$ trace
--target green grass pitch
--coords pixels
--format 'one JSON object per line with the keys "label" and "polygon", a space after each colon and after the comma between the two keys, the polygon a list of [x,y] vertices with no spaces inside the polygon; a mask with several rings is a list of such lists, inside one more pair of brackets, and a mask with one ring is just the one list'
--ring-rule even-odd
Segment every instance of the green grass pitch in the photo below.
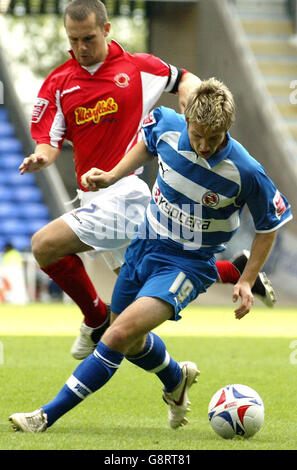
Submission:
{"label": "green grass pitch", "polygon": [[[8,421],[9,415],[15,412],[33,411],[53,398],[79,363],[70,356],[70,348],[79,328],[82,317],[75,306],[57,304],[43,305],[34,304],[23,307],[0,306],[0,386],[1,390],[0,413],[0,450],[11,450],[178,450],[296,450],[297,446],[297,309],[270,309],[255,307],[251,313],[240,321],[235,320],[232,308],[190,306],[183,313],[183,319],[177,324],[169,322],[157,330],[166,343],[169,352],[177,360],[190,360],[196,362],[201,372],[198,383],[190,389],[191,411],[188,416],[190,422],[185,428],[170,430],[167,420],[167,407],[161,398],[162,386],[157,378],[124,361],[121,367],[108,384],[65,415],[43,434],[14,433]],[[215,434],[209,425],[207,411],[209,400],[216,390],[230,383],[241,383],[251,386],[261,395],[265,405],[265,422],[259,433],[247,440],[240,439],[224,440]]]}

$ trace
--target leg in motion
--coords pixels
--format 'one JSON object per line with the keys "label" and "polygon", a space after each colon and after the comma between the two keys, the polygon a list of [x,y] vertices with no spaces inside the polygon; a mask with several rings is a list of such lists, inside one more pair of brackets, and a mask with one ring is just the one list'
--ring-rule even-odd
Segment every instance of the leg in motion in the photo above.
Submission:
{"label": "leg in motion", "polygon": [[15,431],[34,432],[43,432],[65,414],[81,402],[92,393],[96,391],[103,386],[113,375],[119,367],[124,355],[117,351],[113,351],[100,341],[97,347],[93,354],[80,363],[56,397],[48,403],[31,413],[16,413],[11,415],[9,419]]}
{"label": "leg in motion", "polygon": [[185,414],[190,411],[190,402],[188,396],[189,389],[193,384],[197,382],[197,378],[200,373],[195,363],[188,361],[178,363],[170,356],[162,339],[151,331],[147,336],[146,344],[142,350],[136,355],[125,355],[126,359],[145,370],[151,373],[155,373],[164,385],[163,394],[163,400],[168,404],[169,408],[168,413],[169,423],[172,428],[177,428],[185,425],[189,422]]}
{"label": "leg in motion", "polygon": [[83,263],[80,257],[75,253],[81,253],[92,249],[81,241],[63,219],[60,218],[55,220],[43,228],[32,237],[32,250],[35,257],[41,268],[78,306],[81,310],[84,317],[81,327],[80,334],[72,348],[72,353],[75,358],[79,359],[83,359],[89,355],[94,349],[101,336],[109,325],[109,308],[98,296],[93,284],[86,271]]}
{"label": "leg in motion", "polygon": [[[127,360],[147,371],[156,374],[164,385],[163,394],[163,398],[169,407],[168,417],[171,428],[177,428],[188,423],[186,414],[189,410],[190,402],[188,396],[188,392],[191,386],[197,382],[197,378],[200,373],[195,363],[189,361],[180,363],[177,362],[170,356],[162,339],[151,330],[158,325],[159,317],[167,319],[171,318],[173,314],[173,306],[159,298],[141,297],[130,306],[131,320],[135,318],[141,322],[139,326],[144,327],[144,319],[148,319],[145,325],[145,329],[150,331],[140,342],[136,342],[125,351],[125,356]],[[117,321],[117,326],[123,318],[121,313]],[[108,330],[104,339],[108,342]],[[128,320],[126,322],[128,332],[129,327]],[[132,339],[127,343],[132,345]],[[132,330],[137,328],[135,323]],[[119,344],[114,346],[119,348]]]}

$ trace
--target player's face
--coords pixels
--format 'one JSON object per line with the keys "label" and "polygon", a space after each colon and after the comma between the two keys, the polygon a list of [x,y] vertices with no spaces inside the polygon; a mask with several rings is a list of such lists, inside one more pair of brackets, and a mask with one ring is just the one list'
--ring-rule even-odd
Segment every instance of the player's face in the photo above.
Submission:
{"label": "player's face", "polygon": [[104,61],[106,59],[108,52],[108,47],[106,41],[106,37],[108,36],[110,28],[110,23],[105,23],[102,29],[96,23],[96,18],[94,13],[92,13],[83,21],[76,21],[67,16],[65,20],[65,29],[70,42],[71,47],[75,57],[80,64],[84,66],[90,66],[96,63]]}
{"label": "player's face", "polygon": [[223,149],[227,142],[226,133],[226,129],[215,129],[217,130],[208,129],[207,127],[191,121],[188,125],[188,133],[191,146],[196,153],[201,157],[206,159],[209,158],[217,152]]}

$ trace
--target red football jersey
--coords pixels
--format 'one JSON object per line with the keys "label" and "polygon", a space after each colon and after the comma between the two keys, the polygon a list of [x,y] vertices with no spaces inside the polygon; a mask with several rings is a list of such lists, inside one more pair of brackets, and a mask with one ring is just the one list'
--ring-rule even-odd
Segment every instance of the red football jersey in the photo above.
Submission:
{"label": "red football jersey", "polygon": [[114,167],[137,140],[143,119],[155,104],[164,91],[175,91],[179,78],[178,68],[165,63],[160,59],[152,55],[143,53],[131,54],[123,50],[119,44],[113,41],[109,45],[109,53],[107,58],[93,75],[80,65],[74,57],[53,71],[44,82],[40,90],[33,112],[31,128],[32,137],[39,144],[44,142],[60,149],[65,138],[73,143],[75,167],[79,186],[81,175],[93,167],[97,167],[105,171],[109,171]]}

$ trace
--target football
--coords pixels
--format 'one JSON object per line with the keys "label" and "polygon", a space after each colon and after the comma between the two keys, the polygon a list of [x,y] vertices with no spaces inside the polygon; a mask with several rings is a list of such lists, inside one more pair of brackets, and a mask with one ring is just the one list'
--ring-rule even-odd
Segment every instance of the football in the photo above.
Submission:
{"label": "football", "polygon": [[231,384],[219,389],[213,396],[210,401],[208,409],[208,414],[211,427],[217,434],[226,439],[231,439],[236,436],[241,436],[244,438],[248,438],[252,436],[260,430],[264,421],[264,405],[262,400],[258,393],[248,386],[240,384]]}

